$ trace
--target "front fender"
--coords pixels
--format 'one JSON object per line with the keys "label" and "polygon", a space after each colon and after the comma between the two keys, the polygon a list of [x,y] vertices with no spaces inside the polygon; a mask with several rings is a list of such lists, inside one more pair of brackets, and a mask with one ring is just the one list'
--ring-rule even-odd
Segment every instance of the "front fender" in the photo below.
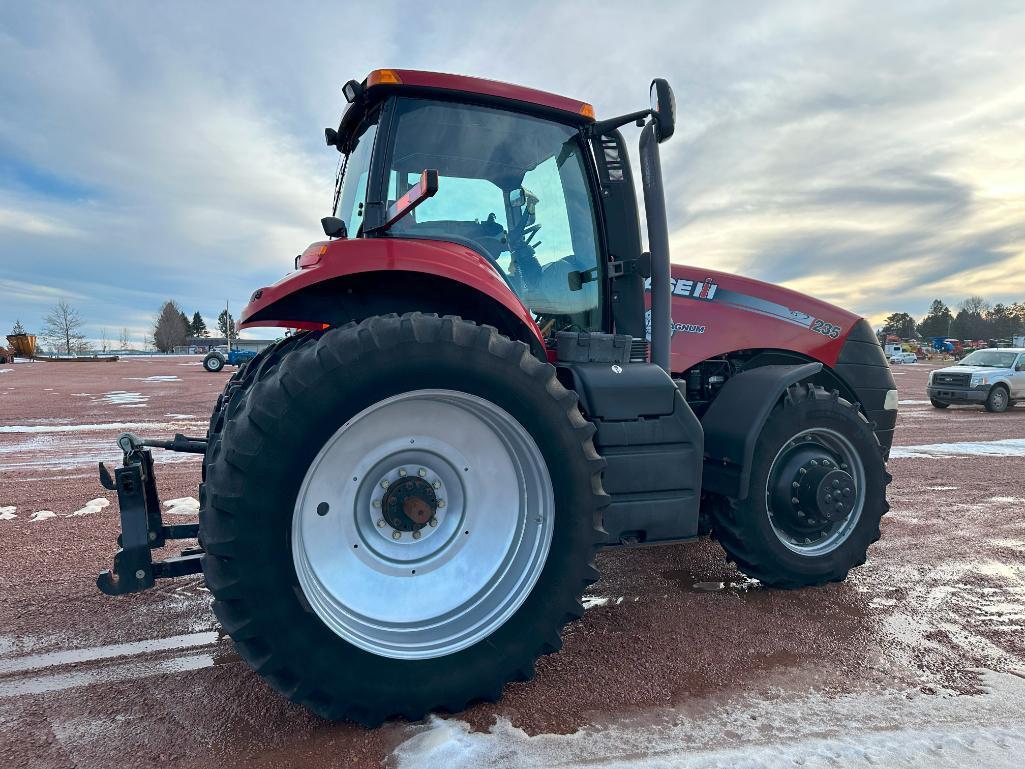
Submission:
{"label": "front fender", "polygon": [[704,415],[702,426],[705,432],[704,455],[704,490],[739,499],[747,498],[756,442],[771,411],[789,386],[815,376],[823,367],[818,361],[800,365],[768,365],[744,371],[728,379]]}
{"label": "front fender", "polygon": [[299,269],[270,286],[257,289],[242,312],[238,327],[273,326],[306,329],[319,329],[332,322],[329,317],[309,317],[301,302],[287,302],[288,298],[326,282],[372,273],[411,273],[443,279],[469,288],[498,304],[523,324],[540,344],[542,335],[531,315],[493,264],[473,249],[446,241],[390,238],[357,238],[314,243],[299,258]]}

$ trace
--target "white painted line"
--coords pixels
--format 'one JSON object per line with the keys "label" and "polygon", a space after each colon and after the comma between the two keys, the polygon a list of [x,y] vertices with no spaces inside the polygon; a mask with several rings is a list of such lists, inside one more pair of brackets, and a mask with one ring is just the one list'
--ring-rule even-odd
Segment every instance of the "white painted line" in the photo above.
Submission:
{"label": "white painted line", "polygon": [[218,635],[217,631],[207,631],[157,639],[153,639],[77,649],[71,649],[10,658],[0,658],[0,676],[8,674],[119,657],[124,657],[175,649],[184,649],[210,645],[217,642]]}

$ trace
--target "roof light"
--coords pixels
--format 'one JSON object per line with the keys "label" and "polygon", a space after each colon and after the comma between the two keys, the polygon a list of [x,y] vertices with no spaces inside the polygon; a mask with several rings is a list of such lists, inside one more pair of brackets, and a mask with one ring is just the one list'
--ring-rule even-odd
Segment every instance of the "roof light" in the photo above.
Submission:
{"label": "roof light", "polygon": [[594,120],[595,118],[595,113],[594,109],[592,105],[587,103],[583,103],[579,110],[579,114],[587,118]]}
{"label": "roof light", "polygon": [[374,70],[368,75],[367,82],[368,87],[384,84],[401,84],[402,80],[394,70],[384,69],[382,70]]}

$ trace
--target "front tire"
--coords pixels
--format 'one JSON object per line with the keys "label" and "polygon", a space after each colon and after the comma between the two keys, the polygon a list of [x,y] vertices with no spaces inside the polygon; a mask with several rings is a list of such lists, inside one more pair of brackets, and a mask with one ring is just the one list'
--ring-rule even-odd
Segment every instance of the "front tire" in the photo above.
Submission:
{"label": "front tire", "polygon": [[225,362],[224,358],[218,354],[214,353],[210,353],[203,359],[203,366],[208,372],[215,373],[223,369]]}
{"label": "front tire", "polygon": [[985,410],[992,413],[1001,413],[1007,410],[1010,403],[1009,392],[1003,385],[998,384],[991,387],[984,404]]}
{"label": "front tire", "polygon": [[950,404],[946,402],[939,401],[934,398],[930,398],[930,402],[933,407],[939,409],[944,409],[948,408]]}
{"label": "front tire", "polygon": [[560,629],[582,613],[580,594],[598,576],[592,561],[600,537],[601,461],[590,442],[593,429],[579,413],[576,395],[558,384],[553,367],[534,358],[525,345],[463,320],[417,314],[375,318],[330,331],[285,355],[231,399],[209,448],[201,529],[207,551],[203,563],[216,614],[243,658],[278,691],[329,719],[347,718],[372,726],[395,714],[417,720],[436,708],[457,712],[476,699],[497,699],[506,681],[531,678],[536,657],[560,648]]}
{"label": "front tire", "polygon": [[850,569],[865,563],[868,547],[879,538],[880,517],[889,509],[884,490],[892,477],[886,472],[879,444],[868,422],[852,403],[811,385],[793,385],[768,418],[757,441],[748,495],[720,508],[713,527],[713,535],[742,572],[768,585],[787,589],[844,580]]}

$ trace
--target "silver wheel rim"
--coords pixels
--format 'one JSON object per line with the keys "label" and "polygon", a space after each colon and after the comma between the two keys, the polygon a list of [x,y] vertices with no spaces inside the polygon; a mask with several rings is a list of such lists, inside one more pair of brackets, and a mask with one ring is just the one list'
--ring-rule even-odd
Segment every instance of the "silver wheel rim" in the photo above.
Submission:
{"label": "silver wheel rim", "polygon": [[[471,646],[497,630],[524,602],[540,575],[547,557],[554,525],[554,499],[548,469],[534,439],[514,417],[487,399],[452,390],[417,390],[379,401],[350,419],[325,443],[305,475],[294,509],[292,531],[293,560],[301,588],[314,612],[332,631],[353,645],[380,656],[399,659],[424,659],[448,655]],[[432,520],[414,532],[393,527],[381,512],[389,505],[388,490],[410,480],[430,489],[437,503]]]}
{"label": "silver wheel rim", "polygon": [[[849,440],[840,433],[828,428],[811,428],[796,434],[780,448],[774,458],[767,475],[765,498],[769,521],[776,536],[787,549],[803,556],[813,557],[825,555],[832,552],[842,545],[856,528],[864,507],[865,495],[865,468],[861,457]],[[845,469],[854,479],[857,500],[847,517],[834,523],[816,539],[797,537],[780,525],[773,507],[772,492],[776,471],[789,452],[808,443],[824,449],[833,457],[836,465]]]}
{"label": "silver wheel rim", "polygon": [[993,395],[991,397],[993,407],[997,409],[1003,408],[1006,404],[1007,398],[1003,389],[998,387],[994,389]]}

